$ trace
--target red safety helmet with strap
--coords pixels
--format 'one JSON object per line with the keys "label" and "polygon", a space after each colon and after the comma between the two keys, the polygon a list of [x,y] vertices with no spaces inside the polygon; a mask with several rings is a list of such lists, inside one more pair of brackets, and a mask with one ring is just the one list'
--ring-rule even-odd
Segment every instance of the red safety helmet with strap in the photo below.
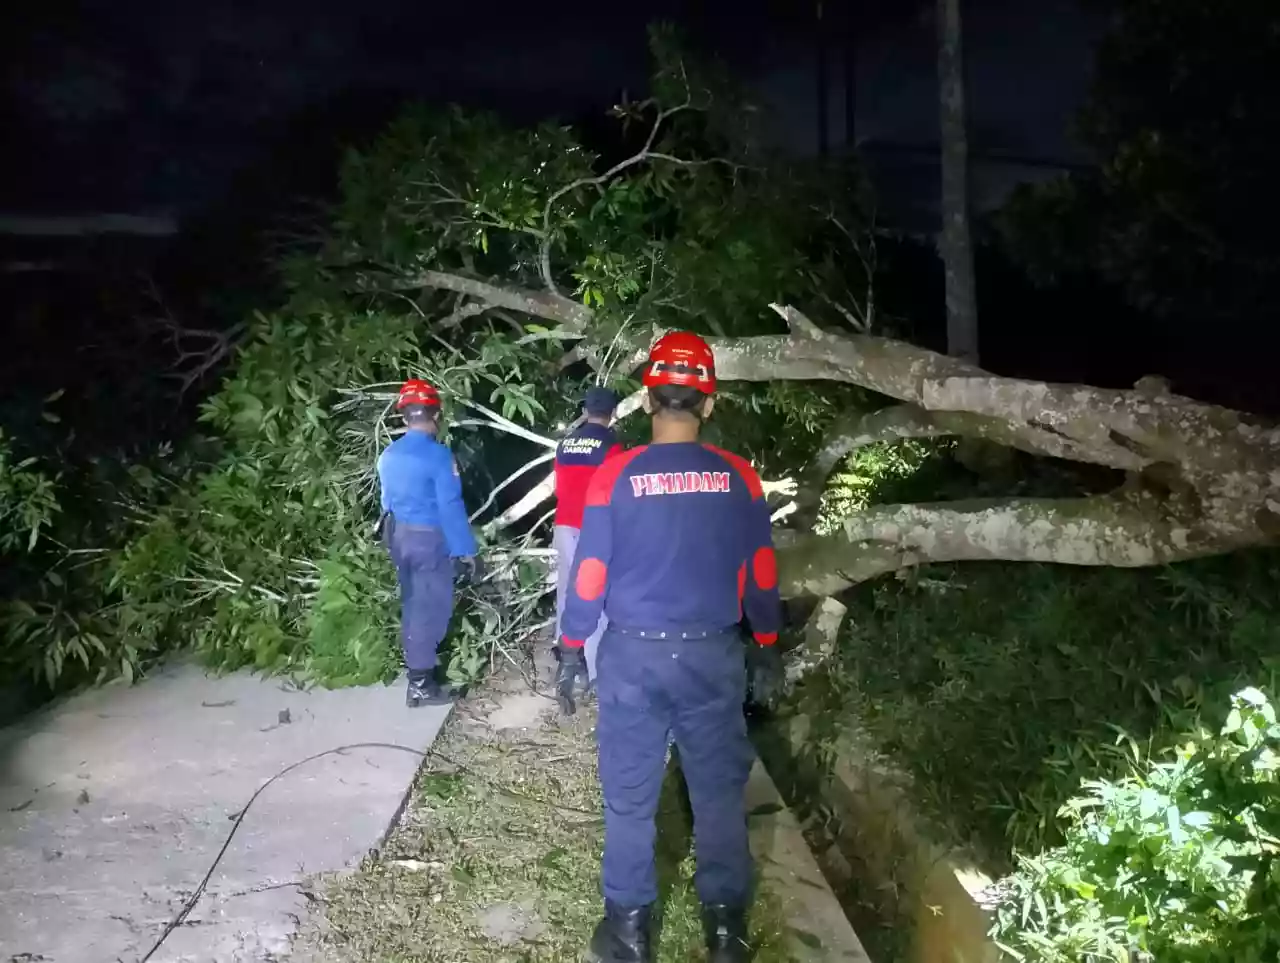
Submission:
{"label": "red safety helmet with strap", "polygon": [[689,386],[709,395],[715,392],[716,380],[714,356],[710,347],[704,339],[692,332],[678,331],[668,333],[657,340],[651,348],[641,383],[646,387],[668,385]]}
{"label": "red safety helmet with strap", "polygon": [[412,406],[440,407],[440,400],[438,392],[431,384],[419,379],[410,379],[403,384],[399,391],[396,403],[396,411]]}

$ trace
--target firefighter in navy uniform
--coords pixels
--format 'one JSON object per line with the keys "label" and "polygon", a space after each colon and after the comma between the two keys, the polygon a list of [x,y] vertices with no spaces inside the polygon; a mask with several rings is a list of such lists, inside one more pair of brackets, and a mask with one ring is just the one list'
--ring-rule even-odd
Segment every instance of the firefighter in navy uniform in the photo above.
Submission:
{"label": "firefighter in navy uniform", "polygon": [[[775,644],[781,616],[769,513],[759,478],[746,460],[699,442],[700,425],[710,415],[716,382],[713,353],[703,339],[686,331],[665,335],[652,347],[643,379],[646,411],[652,415],[652,442],[605,460],[590,483],[559,644],[561,664],[583,659],[582,645],[604,611],[608,624],[599,647],[597,685],[599,766],[605,805],[605,845],[602,871],[606,913],[591,938],[590,957],[599,963],[646,963],[653,959],[649,917],[658,893],[654,858],[655,816],[665,771],[668,730],[673,734],[694,814],[697,864],[695,884],[703,905],[703,922],[711,963],[736,963],[750,959],[746,918],[752,877],[744,794],[754,755],[743,714],[749,676],[757,696],[777,685],[781,668]],[[745,612],[755,640],[745,646],[738,626]]]}
{"label": "firefighter in navy uniform", "polygon": [[398,392],[396,408],[405,420],[406,432],[382,452],[377,463],[383,513],[383,537],[397,570],[402,606],[402,641],[409,679],[405,703],[410,707],[447,704],[452,696],[437,680],[437,649],[446,634],[453,609],[455,576],[472,582],[481,578],[477,548],[462,495],[459,473],[451,451],[437,440],[441,412],[438,391],[425,381],[411,379]]}

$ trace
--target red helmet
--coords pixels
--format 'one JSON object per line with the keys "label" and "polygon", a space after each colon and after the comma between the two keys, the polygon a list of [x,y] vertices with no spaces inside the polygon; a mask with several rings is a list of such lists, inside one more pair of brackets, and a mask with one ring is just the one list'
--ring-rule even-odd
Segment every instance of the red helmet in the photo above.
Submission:
{"label": "red helmet", "polygon": [[436,389],[425,381],[418,379],[410,379],[403,384],[399,391],[396,403],[396,411],[411,406],[439,407],[440,403],[439,395]]}
{"label": "red helmet", "polygon": [[657,340],[651,348],[642,380],[644,387],[667,385],[691,386],[708,395],[715,391],[716,381],[714,356],[710,347],[703,338],[691,332],[678,331],[668,333]]}

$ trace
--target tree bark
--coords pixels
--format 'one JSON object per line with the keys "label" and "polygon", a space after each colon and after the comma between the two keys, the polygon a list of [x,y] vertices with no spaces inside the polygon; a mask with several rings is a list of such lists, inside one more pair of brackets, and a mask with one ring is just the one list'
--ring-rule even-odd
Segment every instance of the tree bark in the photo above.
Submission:
{"label": "tree bark", "polygon": [[965,88],[960,0],[937,0],[938,72],[940,107],[941,216],[941,256],[944,264],[948,351],[951,355],[976,364],[978,360],[978,324],[968,207],[968,156]]}
{"label": "tree bark", "polygon": [[877,506],[846,520],[842,532],[828,537],[779,532],[778,556],[782,596],[829,595],[876,576],[925,563],[998,560],[1087,566],[1146,567],[1218,554],[1266,542],[1248,531],[1226,531],[1193,516],[1180,517],[1166,501],[1150,493],[1139,492],[1075,499],[1019,499],[908,505]]}
{"label": "tree bark", "polygon": [[828,661],[835,652],[841,627],[847,614],[847,607],[836,599],[827,597],[821,600],[806,622],[801,642],[797,647],[788,653],[785,670],[785,690],[790,691],[805,677]]}

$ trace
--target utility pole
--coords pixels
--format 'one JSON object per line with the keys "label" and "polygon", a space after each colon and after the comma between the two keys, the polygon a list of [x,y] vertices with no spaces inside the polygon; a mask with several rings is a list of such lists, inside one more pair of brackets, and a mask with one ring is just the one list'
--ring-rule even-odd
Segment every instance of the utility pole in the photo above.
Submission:
{"label": "utility pole", "polygon": [[827,54],[824,17],[824,0],[816,0],[817,82],[818,134],[818,147],[820,155],[825,157],[829,152],[829,112],[828,95],[829,91]]}
{"label": "utility pole", "polygon": [[978,363],[978,323],[968,205],[968,157],[964,70],[960,0],[937,0],[938,74],[940,101],[940,148],[942,225],[940,251],[944,265],[948,354],[974,363]]}
{"label": "utility pole", "polygon": [[845,6],[843,74],[844,86],[844,112],[845,144],[851,151],[856,144],[856,107],[857,29],[858,25],[854,8],[855,0],[846,0]]}

